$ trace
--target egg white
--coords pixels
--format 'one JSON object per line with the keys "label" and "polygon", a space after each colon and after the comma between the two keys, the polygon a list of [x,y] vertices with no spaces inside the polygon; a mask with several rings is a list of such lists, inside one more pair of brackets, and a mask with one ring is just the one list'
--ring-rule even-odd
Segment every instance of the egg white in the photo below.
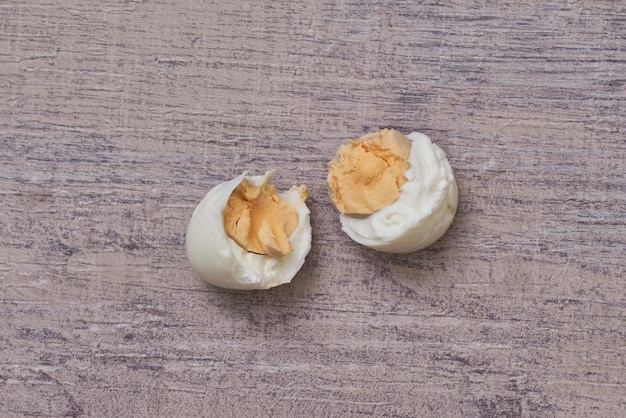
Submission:
{"label": "egg white", "polygon": [[412,142],[409,158],[410,167],[404,174],[408,181],[401,187],[398,199],[386,207],[366,217],[357,217],[341,214],[340,218],[343,230],[356,242],[379,251],[394,253],[408,253],[427,247],[439,239],[448,229],[456,213],[458,202],[458,189],[453,172],[444,152],[424,134],[414,132],[407,136]]}
{"label": "egg white", "polygon": [[283,193],[279,193],[279,197],[293,206],[298,216],[298,225],[290,237],[293,251],[287,255],[275,258],[246,251],[227,235],[224,226],[223,211],[234,189],[246,178],[252,185],[259,186],[271,180],[273,172],[269,171],[264,176],[247,176],[245,172],[236,178],[218,185],[208,192],[195,209],[188,225],[186,237],[186,247],[188,258],[194,270],[206,281],[215,286],[232,289],[267,289],[290,282],[302,266],[311,248],[311,236],[310,211],[297,190],[293,188]]}

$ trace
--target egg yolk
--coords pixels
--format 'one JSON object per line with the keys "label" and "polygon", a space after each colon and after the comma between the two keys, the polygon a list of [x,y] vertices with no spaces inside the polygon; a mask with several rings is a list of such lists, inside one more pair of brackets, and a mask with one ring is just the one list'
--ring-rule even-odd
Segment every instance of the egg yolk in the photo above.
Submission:
{"label": "egg yolk", "polygon": [[[233,191],[223,212],[224,225],[227,235],[246,251],[273,257],[285,256],[293,250],[289,238],[298,225],[298,214],[292,206],[277,195],[275,186],[266,182],[257,187],[244,179]],[[307,196],[306,185],[296,187],[304,200]]]}
{"label": "egg yolk", "polygon": [[397,131],[385,129],[381,131],[369,134],[340,147],[332,161],[328,164],[329,170],[327,181],[329,195],[336,208],[343,214],[367,216],[393,203],[399,196],[399,189],[407,180],[403,173],[410,167],[408,160],[412,143],[408,138]]}

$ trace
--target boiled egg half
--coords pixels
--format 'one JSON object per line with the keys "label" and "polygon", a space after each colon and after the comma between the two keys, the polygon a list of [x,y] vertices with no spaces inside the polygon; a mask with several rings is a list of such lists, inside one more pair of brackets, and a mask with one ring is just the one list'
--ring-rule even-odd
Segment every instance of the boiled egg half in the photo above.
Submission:
{"label": "boiled egg half", "polygon": [[188,225],[186,237],[186,251],[193,269],[207,282],[218,287],[234,289],[267,289],[290,282],[302,266],[311,248],[310,212],[306,204],[307,192],[306,185],[295,186],[283,193],[277,193],[275,187],[271,182],[273,171],[261,176],[249,176],[245,173],[231,180],[218,185],[208,192],[195,209]]}
{"label": "boiled egg half", "polygon": [[453,172],[444,152],[424,134],[414,132],[406,136],[397,131],[387,129],[364,136],[341,146],[330,163],[327,179],[328,192],[332,202],[339,211],[342,228],[353,240],[378,251],[396,253],[408,253],[427,247],[439,239],[448,229],[456,213],[458,201],[458,188]]}

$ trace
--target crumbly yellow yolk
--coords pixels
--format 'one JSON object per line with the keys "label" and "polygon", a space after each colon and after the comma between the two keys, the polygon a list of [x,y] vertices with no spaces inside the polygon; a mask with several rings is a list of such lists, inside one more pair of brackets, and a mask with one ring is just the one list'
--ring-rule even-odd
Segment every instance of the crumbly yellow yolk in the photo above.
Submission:
{"label": "crumbly yellow yolk", "polygon": [[328,192],[333,203],[342,214],[368,216],[392,203],[399,197],[399,189],[407,180],[403,173],[410,167],[408,160],[412,143],[408,138],[397,131],[385,129],[379,132],[371,133],[340,147],[334,158],[329,164],[329,171],[327,179]]}
{"label": "crumbly yellow yolk", "polygon": [[[283,256],[291,253],[292,248],[289,238],[298,225],[298,214],[292,206],[277,195],[275,186],[266,182],[258,187],[253,185],[244,179],[232,193],[223,212],[224,225],[227,235],[247,251],[273,257]],[[305,184],[296,188],[304,200],[308,196]]]}

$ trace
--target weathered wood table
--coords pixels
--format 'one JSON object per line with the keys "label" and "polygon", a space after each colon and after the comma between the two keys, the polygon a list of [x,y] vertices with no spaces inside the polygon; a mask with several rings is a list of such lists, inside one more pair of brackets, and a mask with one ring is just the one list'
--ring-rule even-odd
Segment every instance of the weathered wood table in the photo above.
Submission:
{"label": "weathered wood table", "polygon": [[[201,416],[240,417],[361,416],[626,416],[626,3],[618,1],[430,1],[426,2],[340,1],[136,1],[11,0],[0,2],[0,416]],[[407,255],[383,255],[354,244],[343,232],[325,189],[326,165],[341,142],[384,127],[427,133],[448,155],[461,191],[459,211],[448,235],[427,250]],[[305,266],[292,283],[269,291],[239,292],[210,287],[191,271],[184,249],[185,229],[193,208],[209,189],[247,169],[255,174],[274,168],[279,189],[302,183],[309,186],[314,238]]]}

